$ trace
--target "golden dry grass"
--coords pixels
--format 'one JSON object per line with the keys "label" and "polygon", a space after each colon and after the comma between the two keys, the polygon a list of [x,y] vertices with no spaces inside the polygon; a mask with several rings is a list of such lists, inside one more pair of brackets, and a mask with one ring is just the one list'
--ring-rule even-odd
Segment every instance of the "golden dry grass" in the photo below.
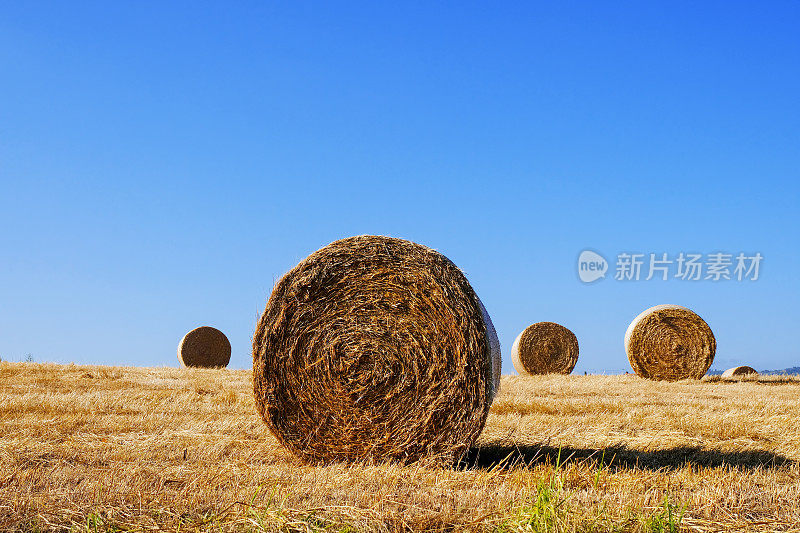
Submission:
{"label": "golden dry grass", "polygon": [[719,379],[659,384],[633,376],[561,376],[505,377],[484,431],[466,463],[456,468],[415,465],[304,465],[279,445],[255,412],[250,371],[71,366],[0,363],[0,530],[164,530],[175,531],[218,530],[381,531],[414,530],[551,531],[672,531],[679,524],[686,531],[800,531],[800,382],[794,379],[761,377],[733,382]]}

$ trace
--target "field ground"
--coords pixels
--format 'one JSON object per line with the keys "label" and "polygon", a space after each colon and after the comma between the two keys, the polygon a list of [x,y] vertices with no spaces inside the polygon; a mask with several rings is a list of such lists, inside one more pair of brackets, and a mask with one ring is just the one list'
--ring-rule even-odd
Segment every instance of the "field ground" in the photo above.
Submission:
{"label": "field ground", "polygon": [[220,371],[0,363],[0,530],[114,531],[131,529],[181,531],[210,530],[388,531],[407,530],[554,531],[697,531],[800,531],[800,381],[780,377],[731,383],[717,378],[668,384],[649,382],[633,376],[586,376],[504,377],[484,432],[465,463],[457,467],[336,464],[322,467],[302,465],[277,443],[255,412],[249,371]]}

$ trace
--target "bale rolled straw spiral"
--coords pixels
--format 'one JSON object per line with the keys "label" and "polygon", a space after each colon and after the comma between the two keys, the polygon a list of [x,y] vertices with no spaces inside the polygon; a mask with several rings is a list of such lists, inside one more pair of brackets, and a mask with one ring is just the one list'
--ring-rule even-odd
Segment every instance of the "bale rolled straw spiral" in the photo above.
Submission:
{"label": "bale rolled straw spiral", "polygon": [[511,355],[514,366],[519,374],[524,375],[547,374],[551,373],[570,374],[576,365],[579,354],[579,347],[577,338],[572,331],[562,325],[551,322],[539,322],[529,326],[518,335],[512,346]]}
{"label": "bale rolled straw spiral", "polygon": [[480,434],[499,384],[500,362],[499,343],[488,315],[463,273],[443,255],[427,247],[400,239],[378,236],[356,236],[336,241],[311,254],[277,282],[257,326],[253,340],[254,386],[257,410],[279,441],[305,461],[313,463],[368,460],[410,462],[428,455],[454,461],[464,453]]}
{"label": "bale rolled straw spiral", "polygon": [[741,366],[733,367],[723,372],[721,378],[729,378],[740,377],[750,375],[757,375],[758,373],[755,369],[749,366],[743,365]]}
{"label": "bale rolled straw spiral", "polygon": [[655,380],[673,381],[690,378],[697,379],[703,377],[712,364],[716,348],[716,343],[712,330],[702,318],[687,308],[675,305],[659,305],[645,310],[634,319],[627,329],[625,337],[625,349],[632,368],[639,376]]}
{"label": "bale rolled straw spiral", "polygon": [[181,365],[185,367],[212,368],[228,366],[231,355],[231,345],[224,333],[217,329],[209,326],[201,326],[190,331],[180,341],[178,349],[178,359]]}

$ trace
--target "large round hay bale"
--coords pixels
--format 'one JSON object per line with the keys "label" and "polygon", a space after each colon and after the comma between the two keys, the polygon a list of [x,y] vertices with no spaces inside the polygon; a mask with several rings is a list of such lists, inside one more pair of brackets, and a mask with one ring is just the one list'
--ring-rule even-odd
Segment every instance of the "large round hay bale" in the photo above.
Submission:
{"label": "large round hay bale", "polygon": [[336,241],[311,254],[277,282],[257,326],[253,340],[254,390],[258,412],[281,443],[308,462],[383,460],[409,462],[428,455],[453,460],[462,455],[480,434],[499,383],[500,358],[499,343],[487,313],[463,273],[443,255],[427,247],[404,240],[379,236],[357,236]]}
{"label": "large round hay bale", "polygon": [[721,378],[731,378],[744,376],[751,375],[757,375],[758,373],[755,369],[749,366],[744,365],[731,368],[723,372]]}
{"label": "large round hay bale", "polygon": [[635,318],[626,331],[625,340],[625,349],[632,368],[639,376],[655,380],[675,381],[688,378],[699,379],[703,377],[712,364],[716,348],[716,341],[708,324],[699,316],[687,308],[675,305],[658,305],[645,310]]}
{"label": "large round hay bale", "polygon": [[181,365],[185,367],[212,368],[228,366],[231,355],[231,345],[226,336],[218,329],[207,326],[202,326],[188,332],[180,342],[178,349],[178,358]]}
{"label": "large round hay bale", "polygon": [[577,338],[574,333],[562,325],[551,322],[539,322],[529,326],[518,335],[512,346],[511,354],[514,367],[520,375],[548,374],[552,373],[565,374],[570,374],[576,365],[579,354],[579,347]]}

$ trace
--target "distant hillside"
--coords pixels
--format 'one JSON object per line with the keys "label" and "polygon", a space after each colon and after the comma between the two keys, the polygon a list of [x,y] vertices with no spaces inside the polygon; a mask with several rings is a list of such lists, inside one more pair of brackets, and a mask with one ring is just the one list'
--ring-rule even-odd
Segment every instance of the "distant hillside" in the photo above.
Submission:
{"label": "distant hillside", "polygon": [[770,370],[760,371],[761,373],[766,374],[781,374],[796,375],[800,375],[800,366],[796,366],[794,367],[788,368],[781,370]]}

